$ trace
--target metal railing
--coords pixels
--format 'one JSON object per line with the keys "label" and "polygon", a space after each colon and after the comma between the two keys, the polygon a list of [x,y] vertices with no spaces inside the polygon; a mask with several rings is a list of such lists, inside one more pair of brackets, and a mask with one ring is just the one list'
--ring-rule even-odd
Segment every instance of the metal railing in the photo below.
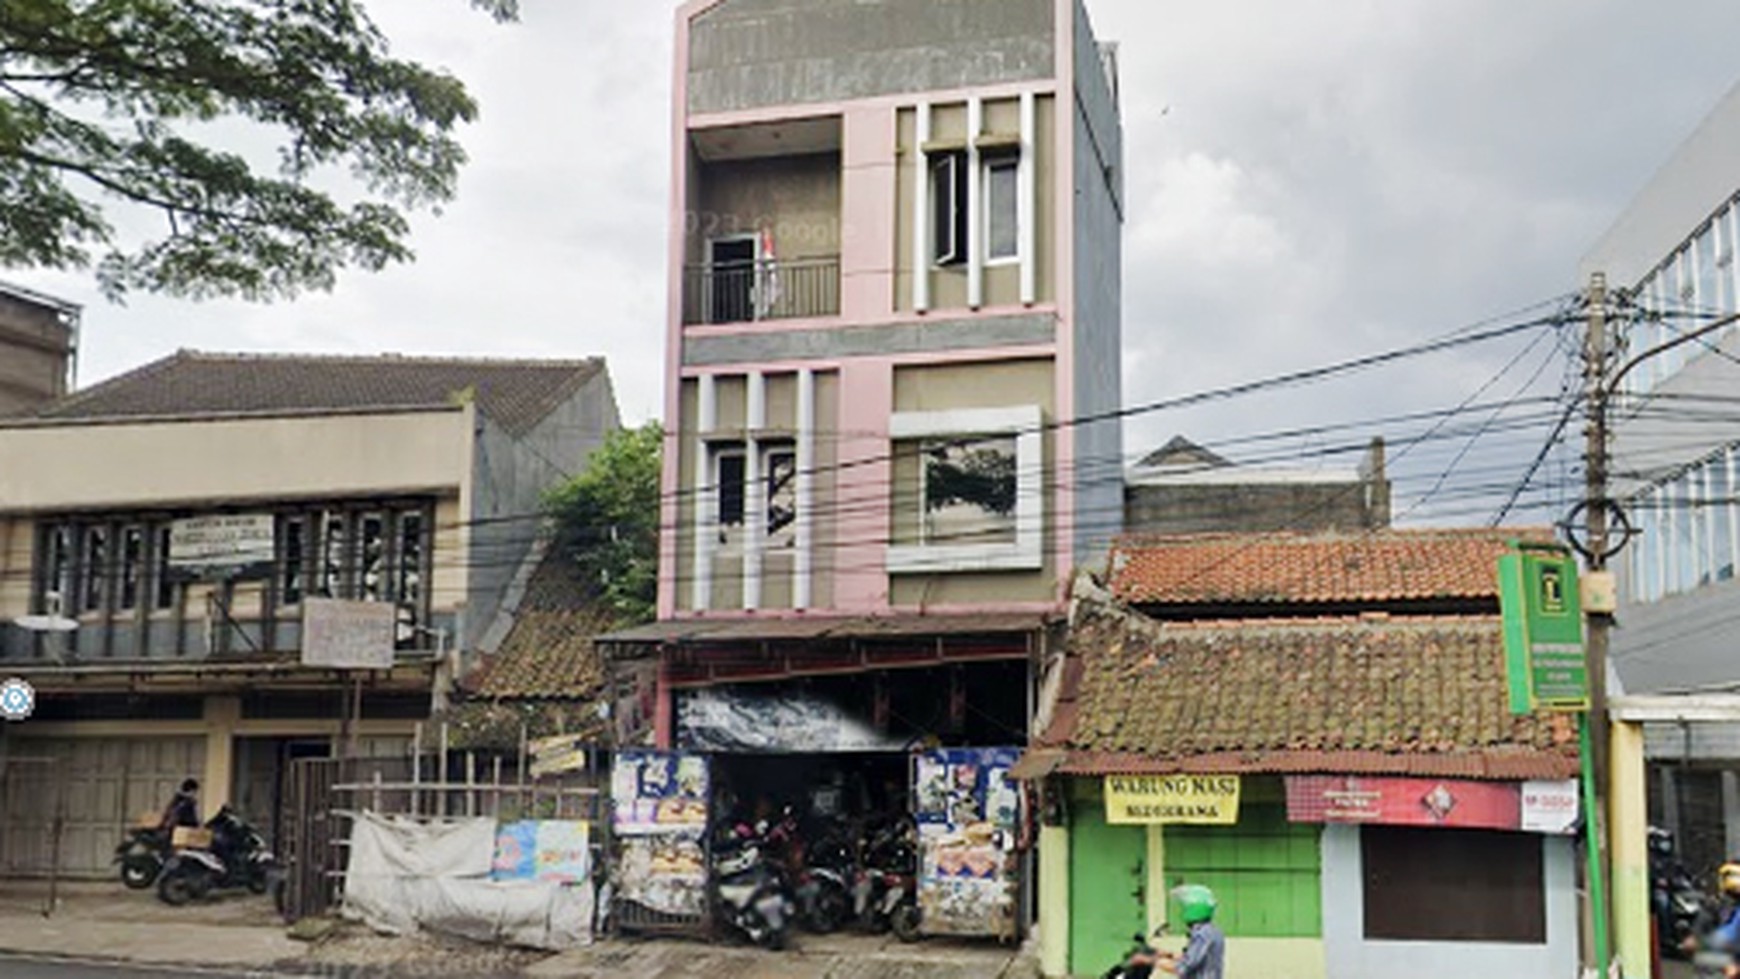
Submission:
{"label": "metal railing", "polygon": [[746,261],[685,268],[684,296],[684,323],[688,325],[718,324],[837,315],[839,311],[839,257],[828,257],[773,261]]}

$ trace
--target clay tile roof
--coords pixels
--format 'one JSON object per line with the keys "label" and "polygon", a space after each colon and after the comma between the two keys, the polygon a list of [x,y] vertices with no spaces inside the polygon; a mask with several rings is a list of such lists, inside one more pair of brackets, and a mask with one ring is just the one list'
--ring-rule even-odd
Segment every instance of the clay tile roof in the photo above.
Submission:
{"label": "clay tile roof", "polygon": [[1512,539],[1551,540],[1551,531],[1542,528],[1321,533],[1230,534],[1124,538],[1113,547],[1110,569],[1110,589],[1120,600],[1135,604],[1315,604],[1497,598],[1496,562]]}
{"label": "clay tile roof", "polygon": [[467,691],[474,697],[500,699],[584,699],[596,696],[603,686],[603,666],[595,651],[593,639],[611,624],[609,617],[587,606],[572,567],[553,547],[534,571],[511,628],[498,650],[466,682]]}
{"label": "clay tile roof", "polygon": [[1496,616],[1221,621],[1210,624],[1161,624],[1112,607],[1083,605],[1071,637],[1061,696],[1035,751],[1055,751],[1061,770],[1085,774],[1128,771],[1379,773],[1502,779],[1565,778],[1577,773],[1575,728],[1566,715],[1510,715],[1500,624]]}
{"label": "clay tile roof", "polygon": [[480,410],[514,435],[524,434],[605,367],[603,359],[555,360],[462,359],[417,357],[230,354],[183,350],[43,407],[31,417],[40,420],[80,420],[442,408],[454,405],[470,391]]}

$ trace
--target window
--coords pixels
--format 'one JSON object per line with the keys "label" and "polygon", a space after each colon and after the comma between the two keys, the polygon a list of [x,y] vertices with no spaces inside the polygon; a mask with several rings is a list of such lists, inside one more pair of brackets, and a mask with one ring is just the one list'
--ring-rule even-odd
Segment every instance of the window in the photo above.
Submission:
{"label": "window", "polygon": [[1015,436],[1006,434],[922,440],[920,473],[922,489],[921,541],[926,544],[981,543],[1013,543],[1016,538],[1014,509],[1017,501],[1017,449]]}
{"label": "window", "polygon": [[175,602],[176,586],[171,574],[169,565],[171,532],[169,526],[165,525],[158,528],[156,535],[156,548],[154,558],[154,608],[161,610],[173,608]]}
{"label": "window", "polygon": [[937,265],[959,264],[968,260],[966,251],[968,207],[966,153],[957,151],[931,155],[930,167],[932,218],[932,262]]}
{"label": "window", "polygon": [[348,593],[345,578],[347,559],[347,542],[348,522],[345,513],[330,510],[323,516],[322,539],[320,548],[318,594],[330,598],[346,597]]}
{"label": "window", "polygon": [[43,547],[44,563],[44,589],[41,611],[51,614],[65,614],[72,609],[74,581],[72,563],[72,539],[74,530],[70,525],[52,526],[47,532]]}
{"label": "window", "polygon": [[1040,410],[1035,406],[1020,407],[895,414],[891,422],[897,485],[893,495],[895,543],[888,551],[888,570],[898,572],[1037,569],[1042,563],[1043,466]]}
{"label": "window", "polygon": [[279,532],[282,548],[279,571],[280,602],[285,605],[293,606],[301,603],[304,593],[308,518],[300,515],[281,517]]}
{"label": "window", "polygon": [[1546,938],[1542,836],[1508,832],[1366,825],[1360,827],[1365,938],[1380,940],[1545,944]]}
{"label": "window", "polygon": [[984,165],[985,233],[987,260],[991,262],[1013,261],[1019,258],[1019,232],[1018,189],[1019,159],[1012,156],[1000,156],[987,160]]}
{"label": "window", "polygon": [[394,596],[402,604],[414,607],[421,605],[423,591],[424,521],[421,511],[404,511],[399,516],[399,543],[394,590]]}
{"label": "window", "polygon": [[[1317,937],[1322,933],[1320,826],[1288,822],[1284,805],[1246,800],[1241,806],[1237,824],[1233,827],[1172,825],[1164,828],[1165,869],[1168,888],[1184,882],[1204,884],[1214,890],[1222,907],[1215,920],[1230,937]],[[1168,920],[1179,921],[1175,907]]]}
{"label": "window", "polygon": [[80,607],[85,611],[99,611],[103,609],[107,590],[108,532],[104,526],[93,526],[86,529],[82,562],[83,584]]}
{"label": "window", "polygon": [[140,527],[132,526],[124,529],[122,533],[120,558],[121,564],[119,585],[118,608],[122,610],[132,610],[138,607],[143,570],[145,531]]}
{"label": "window", "polygon": [[[764,547],[769,549],[794,547],[797,510],[796,487],[797,468],[795,447],[791,441],[772,441],[757,445],[761,491],[760,504],[765,508]],[[714,469],[717,492],[718,541],[727,547],[742,546],[750,501],[746,450],[740,442],[714,449]]]}
{"label": "window", "polygon": [[386,589],[389,583],[386,573],[386,531],[384,514],[367,512],[360,517],[359,528],[358,598],[365,601],[380,601],[387,598]]}

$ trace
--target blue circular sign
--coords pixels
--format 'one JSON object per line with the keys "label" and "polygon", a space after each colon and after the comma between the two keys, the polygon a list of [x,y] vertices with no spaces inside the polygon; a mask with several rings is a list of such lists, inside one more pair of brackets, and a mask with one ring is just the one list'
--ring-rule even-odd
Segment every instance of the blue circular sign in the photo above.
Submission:
{"label": "blue circular sign", "polygon": [[21,721],[27,718],[33,713],[35,705],[35,693],[30,684],[19,678],[10,678],[0,683],[0,717],[7,721]]}

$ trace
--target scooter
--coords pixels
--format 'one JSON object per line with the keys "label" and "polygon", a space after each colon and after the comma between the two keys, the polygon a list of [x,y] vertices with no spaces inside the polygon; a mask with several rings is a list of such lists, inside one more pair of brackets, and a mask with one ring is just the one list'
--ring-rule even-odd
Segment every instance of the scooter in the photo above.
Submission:
{"label": "scooter", "polygon": [[793,907],[780,876],[769,865],[765,855],[766,840],[745,826],[739,826],[715,852],[713,894],[716,917],[741,932],[755,944],[771,950],[781,950],[786,944]]}
{"label": "scooter", "polygon": [[141,826],[131,830],[127,838],[115,848],[113,862],[120,863],[120,878],[128,889],[142,890],[154,885],[172,852],[170,832],[162,828]]}
{"label": "scooter", "polygon": [[885,826],[873,834],[865,849],[861,867],[853,891],[855,912],[860,929],[879,934],[894,927],[907,942],[918,938],[918,910],[916,898],[917,853],[910,820],[901,820]]}
{"label": "scooter", "polygon": [[850,882],[856,875],[851,849],[842,839],[831,836],[803,851],[802,868],[795,875],[796,889],[803,922],[807,929],[818,934],[832,933],[845,925],[852,911],[852,891]]}
{"label": "scooter", "polygon": [[[1102,979],[1150,979],[1154,970],[1154,965],[1133,961],[1139,957],[1152,958],[1157,954],[1151,939],[1139,933],[1132,936],[1134,947],[1126,953],[1122,960],[1104,973]],[[1167,931],[1167,925],[1163,924],[1153,933],[1152,940],[1163,938]]]}
{"label": "scooter", "polygon": [[213,838],[210,847],[186,847],[177,849],[164,867],[158,882],[158,897],[167,904],[178,906],[203,898],[214,889],[245,887],[252,894],[264,894],[273,887],[280,873],[277,861],[262,836],[226,805],[206,825]]}
{"label": "scooter", "polygon": [[1708,897],[1697,885],[1691,875],[1677,859],[1672,835],[1663,829],[1651,826],[1648,831],[1650,861],[1651,901],[1660,947],[1665,955],[1683,958],[1704,925],[1705,920],[1714,910]]}

